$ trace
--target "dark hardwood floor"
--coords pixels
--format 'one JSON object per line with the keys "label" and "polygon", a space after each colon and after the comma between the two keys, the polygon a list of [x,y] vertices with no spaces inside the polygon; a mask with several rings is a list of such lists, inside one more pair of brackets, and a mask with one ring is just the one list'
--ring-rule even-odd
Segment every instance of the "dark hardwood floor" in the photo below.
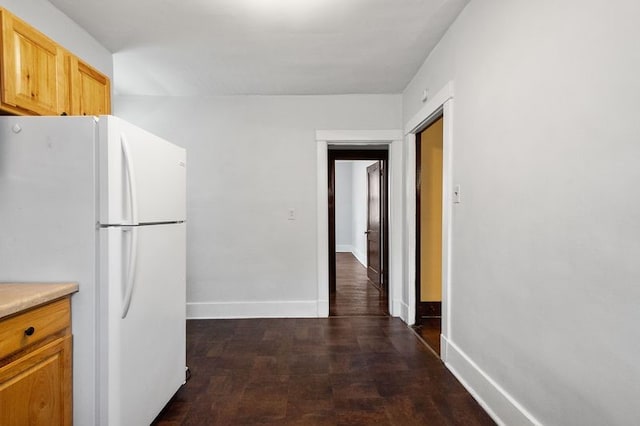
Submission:
{"label": "dark hardwood floor", "polygon": [[191,320],[187,322],[187,359],[192,373],[190,381],[182,387],[155,421],[154,425],[395,425],[494,425],[493,421],[437,358],[400,319],[381,316],[362,316],[313,319],[271,319]]}
{"label": "dark hardwood floor", "polygon": [[438,354],[440,354],[440,345],[441,323],[441,318],[421,318],[421,324],[415,326],[412,328],[416,331],[429,347],[430,347]]}
{"label": "dark hardwood floor", "polygon": [[330,317],[319,319],[273,319],[191,320],[187,322],[187,358],[192,378],[178,392],[154,422],[154,426],[185,425],[388,425],[495,425],[489,417],[417,335],[399,319],[385,316],[386,300],[368,280],[366,270],[351,253],[338,253],[336,261],[337,293],[330,296]]}
{"label": "dark hardwood floor", "polygon": [[336,253],[336,294],[330,294],[330,316],[344,316],[365,315],[384,316],[388,302],[386,298],[381,296],[381,292],[368,280],[366,268],[358,261],[352,253],[342,253]]}

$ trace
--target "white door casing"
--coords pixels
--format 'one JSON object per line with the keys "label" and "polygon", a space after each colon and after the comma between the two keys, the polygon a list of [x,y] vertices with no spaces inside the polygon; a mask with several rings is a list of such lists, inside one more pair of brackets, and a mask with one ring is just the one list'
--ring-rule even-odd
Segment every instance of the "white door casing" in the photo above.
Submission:
{"label": "white door casing", "polygon": [[446,344],[451,332],[451,252],[452,246],[453,170],[453,132],[454,92],[453,82],[449,82],[406,123],[404,132],[405,138],[405,160],[406,180],[405,185],[406,207],[404,264],[408,297],[407,301],[407,317],[406,322],[411,325],[415,323],[416,307],[416,207],[416,134],[421,132],[439,117],[443,116],[443,169],[442,236],[442,303],[441,358],[446,362]]}
{"label": "white door casing", "polygon": [[330,146],[357,146],[364,149],[368,146],[381,145],[387,145],[389,150],[389,215],[389,311],[392,316],[401,316],[402,286],[402,180],[402,130],[316,130],[317,154],[317,278],[318,289],[317,300],[317,317],[329,317],[329,274],[328,209],[328,150]]}

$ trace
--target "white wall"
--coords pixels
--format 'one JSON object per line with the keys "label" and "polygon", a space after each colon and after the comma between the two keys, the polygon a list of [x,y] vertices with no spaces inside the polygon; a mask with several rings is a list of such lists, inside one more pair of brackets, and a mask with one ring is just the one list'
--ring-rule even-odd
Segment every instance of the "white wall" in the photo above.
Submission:
{"label": "white wall", "polygon": [[461,184],[462,203],[453,208],[452,316],[446,351],[447,362],[505,424],[586,425],[627,425],[640,423],[640,365],[637,358],[640,351],[640,194],[636,186],[640,180],[640,27],[640,1],[483,0],[470,2],[417,74],[403,95],[404,123],[419,110],[422,90],[427,87],[433,95],[449,80],[454,81],[453,162],[454,183]]}
{"label": "white wall", "polygon": [[108,76],[113,81],[113,63],[112,54],[72,20],[46,0],[0,0],[0,6],[5,8],[43,33],[56,42]]}
{"label": "white wall", "polygon": [[[317,154],[316,129],[393,129],[401,125],[401,95],[346,95],[342,96],[248,96],[203,98],[115,97],[115,113],[188,149],[188,313],[190,317],[279,316],[317,316],[317,275],[316,172]],[[296,210],[296,221],[287,220],[289,207]]]}
{"label": "white wall", "polygon": [[336,161],[335,166],[335,229],[336,251],[341,252],[353,252],[353,206],[352,191],[353,187],[352,182],[352,161]]}
{"label": "white wall", "polygon": [[354,161],[352,170],[353,196],[353,223],[352,227],[353,233],[352,237],[353,245],[353,255],[366,267],[367,265],[367,235],[363,232],[367,231],[368,197],[367,167],[376,162],[374,161]]}

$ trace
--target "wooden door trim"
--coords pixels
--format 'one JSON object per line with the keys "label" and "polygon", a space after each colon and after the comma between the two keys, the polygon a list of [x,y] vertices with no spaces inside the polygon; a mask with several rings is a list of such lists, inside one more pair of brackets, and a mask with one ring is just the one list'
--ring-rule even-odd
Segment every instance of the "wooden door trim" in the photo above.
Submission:
{"label": "wooden door trim", "polygon": [[419,325],[421,314],[419,307],[422,298],[421,283],[421,220],[420,220],[422,211],[421,206],[421,196],[420,192],[421,188],[421,158],[422,154],[421,145],[421,132],[417,132],[415,135],[415,214],[416,219],[415,230],[415,278],[414,282],[415,294],[415,312],[414,323]]}
{"label": "wooden door trim", "polygon": [[421,169],[422,151],[421,144],[422,132],[440,119],[445,119],[441,110],[434,114],[423,129],[415,134],[415,177],[416,222],[415,231],[415,278],[414,282],[415,288],[415,300],[416,304],[414,324],[420,324],[422,317],[442,317],[442,302],[422,302],[421,275],[421,230],[421,186],[422,182],[421,175]]}
{"label": "wooden door trim", "polygon": [[[329,293],[336,292],[336,286],[335,219],[335,164],[336,160],[362,160],[381,161],[382,169],[382,179],[383,187],[381,187],[382,207],[381,224],[383,236],[382,249],[382,265],[381,272],[385,296],[389,296],[389,257],[388,248],[389,244],[388,219],[388,195],[389,191],[388,176],[387,172],[389,155],[388,149],[335,149],[330,147],[327,152],[328,158],[328,229],[329,289]],[[389,313],[389,307],[386,303],[384,312]]]}

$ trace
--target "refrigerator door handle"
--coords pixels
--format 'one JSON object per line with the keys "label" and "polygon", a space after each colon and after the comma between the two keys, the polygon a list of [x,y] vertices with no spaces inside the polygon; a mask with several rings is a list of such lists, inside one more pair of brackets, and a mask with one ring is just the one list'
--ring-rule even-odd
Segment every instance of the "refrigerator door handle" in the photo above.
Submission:
{"label": "refrigerator door handle", "polygon": [[128,228],[123,228],[122,231],[131,233],[129,254],[129,259],[126,277],[125,278],[125,283],[126,285],[122,308],[121,318],[124,319],[128,314],[132,298],[135,282],[135,278],[137,259],[137,249],[138,245],[137,238],[137,229],[133,226]]}
{"label": "refrigerator door handle", "polygon": [[137,186],[130,148],[125,135],[121,133],[120,136],[121,145],[125,160],[125,165],[128,177],[130,202],[131,220],[131,225],[138,225],[138,219],[137,206],[138,202],[137,197]]}

